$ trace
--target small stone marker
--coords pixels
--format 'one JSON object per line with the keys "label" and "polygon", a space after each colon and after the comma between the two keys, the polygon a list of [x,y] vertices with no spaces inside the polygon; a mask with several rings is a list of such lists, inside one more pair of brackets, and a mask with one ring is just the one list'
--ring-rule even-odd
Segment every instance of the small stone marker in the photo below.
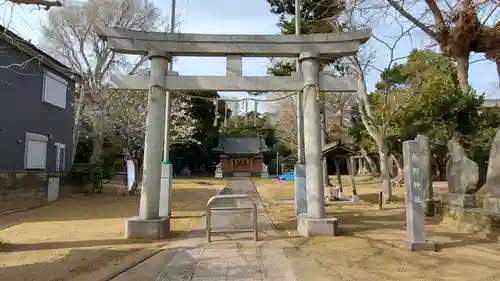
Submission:
{"label": "small stone marker", "polygon": [[428,152],[420,142],[415,140],[403,142],[404,174],[405,199],[406,211],[406,218],[408,234],[408,246],[411,251],[420,250],[436,250],[435,243],[426,240],[425,225],[425,216],[426,194],[429,176],[429,170],[427,165],[425,165],[425,159],[429,157]]}

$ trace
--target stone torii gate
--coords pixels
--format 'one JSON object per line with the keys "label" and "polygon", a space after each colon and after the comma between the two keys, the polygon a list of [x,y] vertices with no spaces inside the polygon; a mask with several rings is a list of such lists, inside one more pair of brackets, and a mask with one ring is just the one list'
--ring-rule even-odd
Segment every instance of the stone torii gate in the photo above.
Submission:
{"label": "stone torii gate", "polygon": [[[167,235],[169,227],[169,217],[160,217],[160,185],[161,177],[162,145],[169,133],[164,130],[165,123],[167,91],[280,91],[289,92],[303,89],[306,187],[307,199],[307,216],[299,218],[299,231],[303,235],[335,235],[337,223],[335,218],[325,218],[324,197],[324,186],[322,172],[321,127],[318,97],[318,91],[333,92],[356,92],[358,80],[354,77],[336,77],[319,72],[318,59],[330,59],[354,55],[358,52],[360,45],[367,41],[371,30],[340,33],[305,35],[234,35],[143,32],[120,28],[96,25],[96,32],[107,41],[107,47],[114,52],[137,55],[147,55],[151,62],[151,74],[112,77],[117,88],[149,90],[144,159],[144,165],[139,216],[127,220],[126,237],[160,239]],[[242,76],[242,57],[280,57],[299,58],[302,68],[302,74],[296,72],[290,76],[276,77],[268,77]],[[176,72],[167,72],[167,67],[173,56],[227,57],[227,76],[179,76]]]}

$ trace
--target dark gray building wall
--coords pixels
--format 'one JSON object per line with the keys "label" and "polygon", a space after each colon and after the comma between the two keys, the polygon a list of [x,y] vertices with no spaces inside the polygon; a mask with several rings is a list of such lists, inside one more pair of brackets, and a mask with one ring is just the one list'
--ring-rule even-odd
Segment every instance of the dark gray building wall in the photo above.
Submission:
{"label": "dark gray building wall", "polygon": [[[52,134],[52,138],[47,144],[47,171],[55,171],[56,155],[56,142],[65,144],[65,171],[71,171],[73,143],[72,145],[73,119],[72,103],[75,95],[75,82],[68,78],[68,89],[66,110],[42,102],[44,71],[46,69],[65,78],[57,70],[51,69],[9,45],[1,41],[0,46],[0,92],[0,170],[24,170],[25,140],[26,132],[47,136]],[[27,61],[26,65],[5,67],[9,65],[21,64]]]}

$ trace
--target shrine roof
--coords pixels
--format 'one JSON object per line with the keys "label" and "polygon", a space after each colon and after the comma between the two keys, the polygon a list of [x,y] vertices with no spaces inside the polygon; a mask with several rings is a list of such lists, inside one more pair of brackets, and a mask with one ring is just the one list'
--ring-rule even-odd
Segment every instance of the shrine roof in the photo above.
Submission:
{"label": "shrine roof", "polygon": [[357,154],[355,149],[351,146],[347,144],[342,143],[340,141],[327,144],[322,148],[323,155],[330,154],[336,156],[352,155],[356,155]]}
{"label": "shrine roof", "polygon": [[261,153],[270,151],[270,150],[265,143],[265,141],[262,137],[258,136],[225,136],[219,138],[219,144],[212,151],[216,153],[226,154],[230,155],[233,154],[243,155],[241,154],[252,155],[259,154]]}

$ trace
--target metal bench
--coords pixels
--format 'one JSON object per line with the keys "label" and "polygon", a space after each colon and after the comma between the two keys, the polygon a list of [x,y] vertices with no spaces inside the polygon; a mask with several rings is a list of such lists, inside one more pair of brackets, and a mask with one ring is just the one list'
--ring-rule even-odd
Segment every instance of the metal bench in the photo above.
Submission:
{"label": "metal bench", "polygon": [[[244,194],[236,194],[234,195],[217,195],[210,198],[207,203],[206,208],[206,231],[207,241],[211,243],[211,235],[214,233],[233,233],[254,232],[254,240],[258,242],[257,205],[251,196]],[[238,213],[251,211],[252,217],[253,229],[233,229],[215,230],[211,228],[211,219],[212,211],[234,211],[231,213]],[[252,203],[252,207],[211,207],[215,201],[221,199],[230,199],[234,200],[243,199],[250,201]]]}

